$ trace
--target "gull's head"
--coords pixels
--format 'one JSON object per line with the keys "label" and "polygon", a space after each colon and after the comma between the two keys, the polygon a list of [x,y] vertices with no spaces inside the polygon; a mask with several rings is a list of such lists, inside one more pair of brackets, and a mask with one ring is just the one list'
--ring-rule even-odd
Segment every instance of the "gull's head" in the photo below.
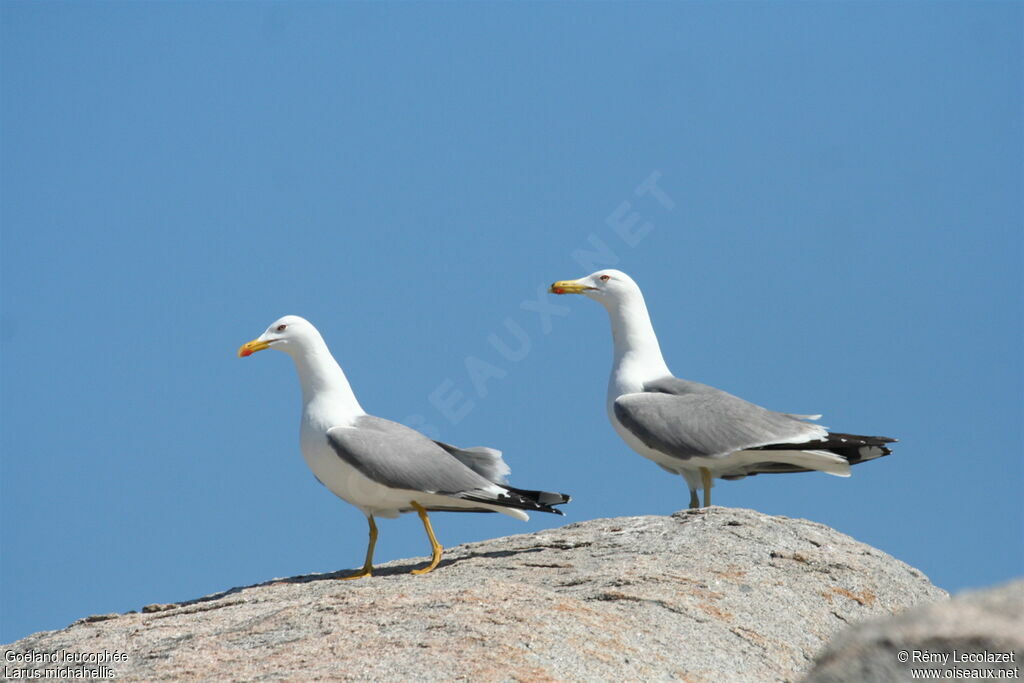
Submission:
{"label": "gull's head", "polygon": [[555,282],[549,287],[549,292],[555,294],[580,294],[606,305],[615,304],[640,292],[638,285],[624,272],[613,269],[604,269],[575,280],[564,280]]}
{"label": "gull's head", "polygon": [[287,315],[275,321],[257,338],[242,345],[238,351],[238,357],[244,357],[268,348],[272,348],[287,352],[292,352],[307,345],[312,341],[321,337],[313,325],[303,318],[295,315]]}

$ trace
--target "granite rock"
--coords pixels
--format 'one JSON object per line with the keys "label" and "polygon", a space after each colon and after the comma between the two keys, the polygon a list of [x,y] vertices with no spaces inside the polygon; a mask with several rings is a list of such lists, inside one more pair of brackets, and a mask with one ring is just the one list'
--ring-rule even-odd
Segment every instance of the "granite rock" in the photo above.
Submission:
{"label": "granite rock", "polygon": [[946,597],[922,573],[878,550],[815,522],[764,515],[750,510],[715,507],[670,515],[601,519],[450,548],[436,571],[419,577],[408,574],[425,558],[381,564],[373,577],[344,583],[331,573],[274,580],[176,604],[152,605],[135,614],[89,616],[62,630],[38,633],[3,647],[7,674],[29,675],[54,663],[24,661],[30,655],[82,653],[87,661],[58,664],[65,669],[105,667],[120,680],[462,680],[485,681],[600,680],[765,681],[796,680],[809,671],[818,652],[836,632],[854,623]]}
{"label": "granite rock", "polygon": [[997,587],[960,594],[949,600],[921,606],[894,617],[869,620],[838,633],[820,654],[815,667],[804,683],[859,683],[863,681],[902,681],[919,680],[927,676],[923,671],[938,671],[936,677],[943,680],[982,679],[1020,679],[1024,650],[1024,579]]}

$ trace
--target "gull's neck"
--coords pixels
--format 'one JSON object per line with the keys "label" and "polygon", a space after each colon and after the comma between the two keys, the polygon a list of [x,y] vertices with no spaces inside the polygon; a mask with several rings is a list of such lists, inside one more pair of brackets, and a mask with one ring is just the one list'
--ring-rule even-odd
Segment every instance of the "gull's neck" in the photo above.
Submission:
{"label": "gull's neck", "polygon": [[609,400],[613,401],[621,394],[640,391],[645,383],[671,374],[665,362],[642,294],[637,290],[618,300],[604,302],[611,322],[614,346],[613,366],[609,382]]}
{"label": "gull's neck", "polygon": [[304,414],[314,406],[320,417],[341,424],[359,415],[365,414],[354,394],[345,374],[322,339],[317,339],[291,353],[297,369],[303,396]]}

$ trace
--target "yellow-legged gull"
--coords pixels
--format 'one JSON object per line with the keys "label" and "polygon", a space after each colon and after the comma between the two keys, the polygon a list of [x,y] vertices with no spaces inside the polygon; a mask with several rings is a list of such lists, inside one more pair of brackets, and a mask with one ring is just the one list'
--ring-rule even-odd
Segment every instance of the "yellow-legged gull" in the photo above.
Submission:
{"label": "yellow-legged gull", "polygon": [[523,520],[529,519],[524,509],[563,514],[553,506],[569,502],[569,495],[513,488],[504,482],[510,471],[498,450],[481,447],[462,449],[433,440],[404,425],[366,414],[359,404],[344,373],[315,327],[303,318],[289,314],[272,323],[262,335],[239,348],[239,357],[269,348],[287,352],[295,363],[301,384],[303,405],[300,436],[302,455],[318,480],[337,496],[361,509],[369,523],[369,542],[363,568],[347,578],[370,576],[377,531],[374,517],[394,518],[405,512],[418,512],[432,546],[432,558],[427,567],[412,571],[418,575],[435,569],[443,553],[431,527],[427,511],[499,512]]}
{"label": "yellow-legged gull", "polygon": [[807,421],[819,419],[821,415],[798,415],[771,411],[710,386],[673,377],[665,362],[640,288],[626,273],[608,268],[576,280],[557,281],[549,287],[553,294],[581,294],[602,304],[610,316],[615,356],[607,391],[607,411],[614,429],[632,449],[671,473],[681,474],[690,486],[690,508],[701,507],[696,491],[703,485],[705,506],[710,505],[713,478],[736,479],[763,473],[789,473],[816,470],[839,476],[849,476],[849,466],[891,453],[885,445],[895,439],[830,432],[824,427]]}

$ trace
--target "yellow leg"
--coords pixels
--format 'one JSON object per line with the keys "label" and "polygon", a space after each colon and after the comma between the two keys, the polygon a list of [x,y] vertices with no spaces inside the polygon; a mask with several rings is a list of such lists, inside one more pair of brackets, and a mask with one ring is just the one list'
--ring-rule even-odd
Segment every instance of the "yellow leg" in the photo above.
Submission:
{"label": "yellow leg", "polygon": [[700,502],[699,497],[695,489],[690,489],[690,498],[689,509],[695,509],[700,508]]}
{"label": "yellow leg", "polygon": [[367,519],[369,524],[369,543],[363,568],[352,575],[341,577],[341,580],[349,580],[372,576],[372,561],[376,542],[378,535],[378,531],[373,516],[369,515]]}
{"label": "yellow leg", "polygon": [[437,566],[440,561],[443,549],[435,537],[426,509],[416,502],[412,500],[411,504],[416,509],[423,524],[432,546],[432,558],[430,564],[426,567],[421,569],[413,570],[411,574],[424,574],[430,572]]}
{"label": "yellow leg", "polygon": [[711,507],[711,499],[712,477],[709,469],[705,468],[700,468],[702,476],[704,491],[704,507]]}

